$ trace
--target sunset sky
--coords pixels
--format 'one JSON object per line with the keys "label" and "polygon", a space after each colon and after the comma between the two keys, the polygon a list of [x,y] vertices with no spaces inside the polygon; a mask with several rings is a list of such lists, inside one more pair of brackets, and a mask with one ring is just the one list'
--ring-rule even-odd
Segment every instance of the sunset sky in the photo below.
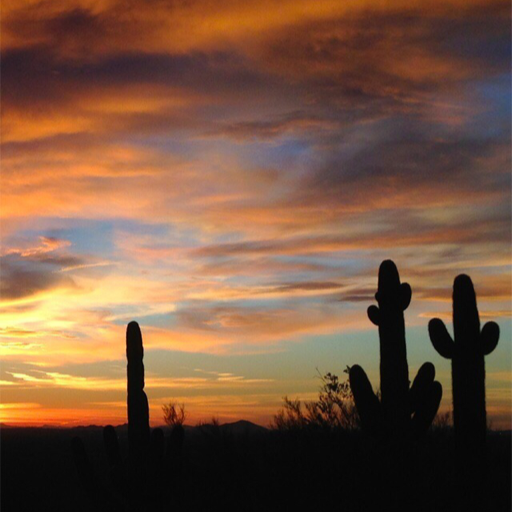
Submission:
{"label": "sunset sky", "polygon": [[500,344],[486,360],[488,416],[496,428],[511,428],[511,206],[510,3],[502,1],[257,0],[3,0],[2,5],[2,77],[0,377],[1,389],[0,421],[10,424],[118,424],[126,422],[125,328],[131,319],[140,322],[145,344],[146,387],[153,425],[162,424],[161,404],[174,400],[185,403],[191,424],[214,416],[225,422],[243,418],[267,425],[284,397],[314,399],[320,384],[317,371],[342,374],[346,366],[358,363],[366,368],[375,389],[379,384],[378,330],[367,320],[366,308],[374,302],[379,262],[390,257],[413,290],[412,304],[405,314],[411,379],[424,361],[433,361],[444,388],[443,411],[451,404],[451,363],[438,355],[428,339],[427,322],[436,315],[450,323],[453,278],[464,271],[475,283],[482,321],[496,320],[501,328]]}

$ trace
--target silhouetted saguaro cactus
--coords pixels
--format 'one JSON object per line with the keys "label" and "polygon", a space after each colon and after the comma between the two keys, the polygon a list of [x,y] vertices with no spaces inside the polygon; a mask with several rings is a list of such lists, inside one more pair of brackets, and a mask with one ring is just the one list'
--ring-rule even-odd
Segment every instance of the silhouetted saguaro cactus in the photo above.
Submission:
{"label": "silhouetted saguaro cactus", "polygon": [[127,374],[127,401],[128,423],[128,437],[130,454],[134,454],[145,448],[149,443],[150,436],[149,419],[149,409],[147,397],[144,391],[145,384],[144,379],[143,350],[142,336],[139,326],[136,322],[130,322],[127,327],[126,338]]}
{"label": "silhouetted saguaro cactus", "polygon": [[463,444],[484,445],[486,432],[485,384],[485,369],[484,356],[489,354],[496,348],[499,338],[499,326],[494,322],[487,322],[481,331],[475,291],[470,277],[466,275],[460,275],[455,278],[453,289],[453,311],[454,341],[450,336],[443,321],[437,318],[429,321],[429,333],[433,345],[440,355],[452,360],[452,378],[454,427],[457,440]]}
{"label": "silhouetted saguaro cactus", "polygon": [[368,311],[369,320],[379,327],[380,351],[381,401],[375,395],[367,375],[359,365],[353,365],[350,371],[350,380],[355,402],[363,428],[375,435],[386,435],[401,436],[408,433],[421,434],[428,430],[438,409],[442,394],[442,388],[439,382],[435,381],[435,367],[430,363],[425,363],[420,369],[410,389],[406,351],[404,311],[409,305],[412,293],[408,283],[401,283],[396,265],[390,260],[386,260],[380,265],[376,298],[378,306],[369,306]]}
{"label": "silhouetted saguaro cactus", "polygon": [[150,434],[148,401],[144,389],[143,343],[140,328],[136,322],[131,322],[127,328],[126,340],[127,368],[127,386],[128,432],[129,454],[126,460],[121,457],[117,434],[113,426],[106,426],[103,431],[103,438],[109,467],[110,487],[105,486],[93,471],[81,438],[75,437],[72,441],[73,454],[79,477],[83,486],[95,504],[95,510],[109,511],[162,511],[162,490],[166,480],[175,480],[181,469],[184,434],[182,425],[172,430],[166,451],[163,431],[157,427]]}

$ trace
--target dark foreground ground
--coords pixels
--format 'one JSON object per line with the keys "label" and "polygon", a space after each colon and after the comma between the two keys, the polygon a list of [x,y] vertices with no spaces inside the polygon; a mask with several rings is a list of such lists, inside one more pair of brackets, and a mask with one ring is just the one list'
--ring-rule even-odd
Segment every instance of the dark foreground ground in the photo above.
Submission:
{"label": "dark foreground ground", "polygon": [[[358,433],[294,432],[270,432],[245,423],[229,427],[209,427],[186,429],[183,466],[179,476],[168,480],[165,487],[164,510],[181,511],[235,510],[240,511],[288,511],[292,510],[325,511],[393,510],[398,507],[416,511],[449,511],[466,510],[511,511],[511,433],[489,433],[485,460],[479,459],[478,465],[456,464],[451,430],[432,434],[422,442],[400,448],[379,444]],[[71,455],[70,443],[73,436],[79,435],[83,440],[93,465],[102,479],[108,480],[101,428],[94,427],[76,429],[25,429],[5,428],[1,430],[1,512],[47,511],[92,511],[96,509],[81,487]],[[121,427],[118,431],[122,448],[126,449],[126,430]]]}

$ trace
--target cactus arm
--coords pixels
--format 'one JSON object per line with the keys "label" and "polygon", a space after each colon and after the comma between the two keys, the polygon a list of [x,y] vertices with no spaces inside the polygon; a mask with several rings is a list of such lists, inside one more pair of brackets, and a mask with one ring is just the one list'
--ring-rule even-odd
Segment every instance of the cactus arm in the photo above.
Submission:
{"label": "cactus arm", "polygon": [[127,405],[128,411],[128,430],[129,450],[132,455],[144,449],[149,443],[150,434],[149,421],[149,409],[147,397],[144,391],[144,374],[142,337],[139,325],[135,322],[130,322],[127,327],[126,340],[127,365],[128,391]]}
{"label": "cactus arm", "polygon": [[410,409],[411,413],[416,412],[426,398],[430,391],[430,387],[434,381],[435,375],[435,368],[433,364],[429,362],[425,362],[420,368],[413,382],[409,393]]}
{"label": "cactus arm", "polygon": [[407,283],[402,283],[400,286],[400,299],[401,303],[402,311],[406,310],[410,304],[412,296],[412,290],[409,284]]}
{"label": "cactus arm", "polygon": [[424,435],[430,427],[438,411],[442,396],[442,385],[437,381],[433,381],[429,386],[423,400],[418,406],[414,415],[411,421],[411,431],[418,436]]}
{"label": "cactus arm", "polygon": [[435,380],[435,368],[432,363],[426,362],[420,368],[414,380],[410,390],[410,401],[411,413],[414,413],[411,422],[411,432],[417,436],[425,434],[429,428],[438,410],[442,395],[442,387],[440,383]]}
{"label": "cactus arm", "polygon": [[443,357],[449,359],[453,358],[454,348],[454,343],[443,321],[437,318],[430,320],[428,327],[429,335],[432,343],[437,352]]}
{"label": "cactus arm", "polygon": [[483,354],[488,355],[493,352],[496,347],[498,343],[500,334],[500,330],[498,324],[494,322],[487,322],[483,327],[480,336]]}
{"label": "cactus arm", "polygon": [[350,384],[354,398],[354,401],[359,415],[363,429],[374,435],[380,434],[382,427],[382,415],[380,403],[372,388],[371,384],[364,370],[358,365],[353,365],[350,370],[349,377]]}
{"label": "cactus arm", "polygon": [[[382,288],[389,287],[391,282],[391,287],[397,284],[392,282],[387,275],[392,274],[396,274],[396,278],[399,282],[398,272],[394,263],[390,260],[384,262],[381,266],[379,274],[380,281],[379,290],[375,296],[376,300],[379,301],[383,300],[383,292]],[[400,283],[399,294],[400,307],[404,312],[408,307],[412,297],[412,291],[410,285],[407,283]],[[377,306],[373,305],[368,308],[367,314],[370,320],[374,325],[379,326],[381,318],[381,311]]]}
{"label": "cactus arm", "polygon": [[380,322],[380,311],[378,307],[374,305],[373,305],[369,307],[367,311],[368,317],[373,324],[377,326],[379,326]]}

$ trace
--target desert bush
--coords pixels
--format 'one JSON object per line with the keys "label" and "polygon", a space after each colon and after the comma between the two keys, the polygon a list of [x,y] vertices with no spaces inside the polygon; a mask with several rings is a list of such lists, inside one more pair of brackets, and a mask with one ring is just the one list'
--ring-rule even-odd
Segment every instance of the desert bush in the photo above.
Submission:
{"label": "desert bush", "polygon": [[171,401],[170,403],[162,406],[164,416],[164,420],[167,425],[171,427],[178,425],[182,426],[186,418],[185,405],[183,404],[178,404],[177,402]]}
{"label": "desert bush", "polygon": [[[302,428],[345,429],[350,431],[359,427],[359,419],[354,404],[352,392],[348,380],[341,381],[337,375],[330,372],[323,375],[318,373],[322,383],[317,401],[309,401],[293,400],[285,396],[283,407],[274,417],[271,426],[278,430],[286,430]],[[347,366],[343,373],[348,374],[351,368]]]}

